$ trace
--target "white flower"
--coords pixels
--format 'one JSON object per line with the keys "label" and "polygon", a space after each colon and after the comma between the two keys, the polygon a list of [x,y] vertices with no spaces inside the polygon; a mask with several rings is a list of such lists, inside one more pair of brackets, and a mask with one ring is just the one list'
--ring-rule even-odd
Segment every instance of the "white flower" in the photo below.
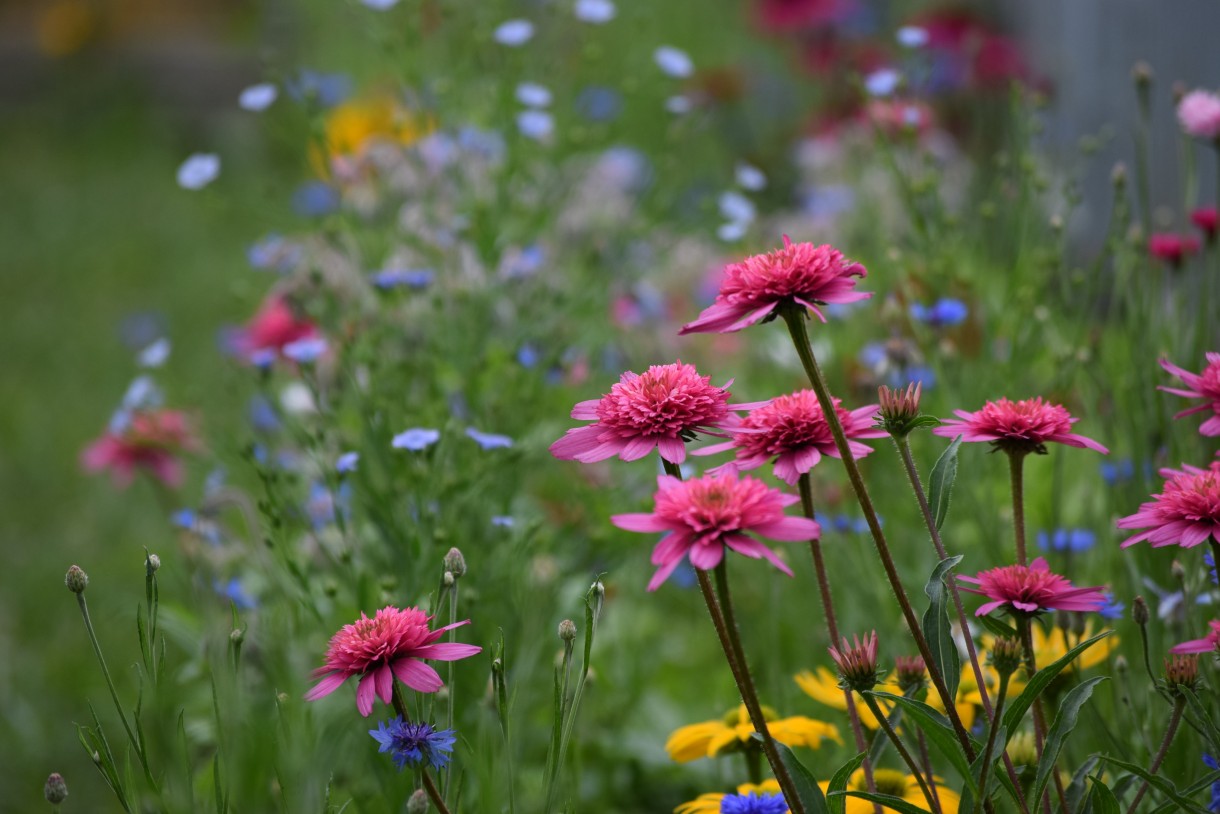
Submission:
{"label": "white flower", "polygon": [[688,97],[681,95],[677,95],[667,99],[665,103],[665,107],[667,111],[675,115],[683,115],[687,113],[692,109],[693,105],[691,101]]}
{"label": "white flower", "polygon": [[239,95],[238,104],[242,109],[253,112],[259,112],[264,110],[274,103],[278,95],[278,87],[272,83],[259,83],[245,88]]}
{"label": "white flower", "polygon": [[767,180],[765,174],[759,169],[749,164],[740,161],[735,168],[735,175],[736,183],[744,189],[751,191],[758,191],[766,188]]}
{"label": "white flower", "polygon": [[575,17],[584,22],[599,24],[608,22],[616,16],[617,10],[612,0],[576,0],[574,8]]}
{"label": "white flower", "polygon": [[516,89],[516,100],[529,107],[540,108],[548,107],[552,101],[552,95],[550,90],[544,86],[536,83],[526,82],[519,84]]}
{"label": "white flower", "polygon": [[865,80],[865,87],[868,93],[875,97],[887,97],[894,93],[901,79],[901,74],[891,68],[882,68],[868,75]]}
{"label": "white flower", "polygon": [[550,113],[539,110],[528,110],[517,114],[517,126],[521,133],[528,138],[540,141],[548,140],[554,132],[554,120]]}
{"label": "white flower", "polygon": [[293,415],[298,415],[316,412],[316,406],[309,388],[303,382],[294,382],[285,386],[280,393],[280,400],[281,406],[286,413]]}
{"label": "white flower", "polygon": [[916,26],[905,26],[898,29],[896,33],[896,39],[902,46],[913,49],[922,47],[927,44],[929,37],[928,32],[924,28]]}
{"label": "white flower", "polygon": [[180,187],[190,190],[198,190],[208,185],[218,177],[220,169],[220,159],[218,155],[206,153],[196,153],[189,156],[179,167],[177,173],[177,181]]}
{"label": "white flower", "polygon": [[674,78],[685,78],[691,76],[694,70],[692,59],[683,51],[671,46],[663,46],[656,49],[654,53],[654,60],[663,72]]}
{"label": "white flower", "polygon": [[735,242],[741,239],[745,235],[748,224],[741,222],[730,222],[721,225],[716,232],[719,239],[725,242]]}
{"label": "white flower", "polygon": [[524,19],[514,19],[505,22],[496,28],[493,36],[496,42],[511,47],[517,47],[523,45],[533,37],[534,31],[533,23]]}

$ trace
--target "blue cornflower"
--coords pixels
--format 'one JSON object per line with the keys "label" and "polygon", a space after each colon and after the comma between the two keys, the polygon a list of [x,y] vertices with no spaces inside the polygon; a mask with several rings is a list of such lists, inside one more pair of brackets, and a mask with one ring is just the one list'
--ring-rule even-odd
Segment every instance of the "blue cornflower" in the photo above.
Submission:
{"label": "blue cornflower", "polygon": [[517,113],[516,120],[518,129],[523,136],[540,142],[550,139],[554,131],[554,118],[550,113],[543,110],[530,109]]}
{"label": "blue cornflower", "polygon": [[307,217],[320,217],[331,213],[337,210],[340,204],[340,195],[337,189],[324,182],[318,181],[311,181],[299,186],[292,196],[292,209],[299,215]]}
{"label": "blue cornflower", "polygon": [[1105,603],[1096,610],[1104,618],[1113,620],[1123,618],[1125,608],[1125,604],[1117,599],[1113,593],[1104,591]]}
{"label": "blue cornflower", "polygon": [[1204,562],[1209,568],[1209,573],[1211,581],[1215,584],[1220,584],[1220,579],[1218,581],[1216,565],[1213,555],[1209,553],[1204,553]]}
{"label": "blue cornflower", "polygon": [[434,270],[426,269],[414,269],[393,268],[374,272],[371,276],[372,284],[379,289],[386,290],[398,287],[406,287],[414,289],[423,289],[431,284],[435,276]]}
{"label": "blue cornflower", "polygon": [[189,508],[185,508],[175,511],[171,516],[171,523],[177,527],[189,531],[194,531],[196,524],[196,515],[195,511]]}
{"label": "blue cornflower", "polygon": [[137,359],[140,366],[148,368],[156,368],[162,366],[169,357],[171,350],[170,340],[163,337],[156,340],[143,349],[138,355]]}
{"label": "blue cornflower", "polygon": [[532,344],[526,343],[519,348],[516,357],[517,362],[523,367],[527,368],[533,368],[538,364],[539,358],[539,353],[536,347]]}
{"label": "blue cornflower", "polygon": [[1104,481],[1109,485],[1113,486],[1120,482],[1128,480],[1132,478],[1134,474],[1134,467],[1131,459],[1122,459],[1116,462],[1104,461],[1100,464],[1100,471]]}
{"label": "blue cornflower", "polygon": [[314,363],[327,351],[328,347],[326,340],[320,337],[308,337],[285,344],[282,349],[283,355],[292,361],[305,365]]}
{"label": "blue cornflower", "polygon": [[287,272],[299,265],[303,259],[304,253],[302,246],[274,233],[265,236],[250,246],[246,253],[247,260],[253,268],[261,270],[271,270],[279,272]]}
{"label": "blue cornflower", "polygon": [[532,22],[522,19],[513,19],[503,23],[494,30],[493,37],[496,42],[509,47],[518,47],[523,45],[533,37],[534,31],[534,26]]}
{"label": "blue cornflower", "polygon": [[[1220,781],[1215,781],[1211,787],[1211,799],[1208,806],[1208,810],[1214,812],[1220,812]],[[1208,754],[1204,753],[1202,759],[1206,766],[1213,770],[1220,769],[1220,765],[1215,758]]]}
{"label": "blue cornflower", "polygon": [[911,318],[935,327],[952,326],[957,325],[965,321],[969,313],[969,308],[964,302],[950,298],[942,298],[931,306],[925,306],[920,303],[911,303],[910,308]]}
{"label": "blue cornflower", "polygon": [[512,528],[515,524],[515,520],[512,516],[506,515],[496,515],[491,517],[491,525],[504,528]]}
{"label": "blue cornflower", "polygon": [[310,492],[306,506],[306,510],[314,529],[321,529],[335,522],[336,510],[343,514],[344,520],[348,517],[350,510],[351,484],[344,481],[334,493],[321,482],[314,481],[310,487]]}
{"label": "blue cornflower", "polygon": [[720,810],[721,814],[786,814],[788,807],[781,794],[758,794],[752,791],[744,795],[737,794],[727,795],[721,799]]}
{"label": "blue cornflower", "polygon": [[1045,551],[1049,550],[1079,553],[1089,550],[1095,545],[1096,535],[1092,530],[1079,528],[1069,529],[1058,528],[1049,534],[1045,531],[1039,531],[1036,538],[1039,549]]}
{"label": "blue cornflower", "polygon": [[393,448],[400,449],[407,449],[413,451],[422,451],[438,441],[440,437],[440,430],[425,428],[411,428],[395,436],[392,441]]}
{"label": "blue cornflower", "polygon": [[379,722],[378,729],[369,730],[369,734],[380,744],[379,753],[390,752],[395,765],[401,770],[408,765],[416,766],[426,762],[435,769],[440,769],[448,764],[457,738],[453,730],[434,730],[430,724],[409,722],[399,716],[392,720]]}
{"label": "blue cornflower", "polygon": [[485,433],[471,427],[466,429],[465,434],[477,443],[483,450],[491,450],[501,448],[511,448],[515,442],[509,436]]}
{"label": "blue cornflower", "polygon": [[622,98],[618,92],[611,88],[602,86],[588,86],[579,92],[575,100],[575,106],[578,113],[590,121],[603,122],[612,120],[620,114],[623,105]]}
{"label": "blue cornflower", "polygon": [[336,461],[335,468],[338,473],[345,474],[355,471],[357,469],[359,458],[359,452],[348,452],[339,456]]}
{"label": "blue cornflower", "polygon": [[256,431],[266,433],[275,432],[280,426],[280,421],[275,407],[265,396],[256,395],[251,398],[247,411],[250,423]]}
{"label": "blue cornflower", "polygon": [[238,609],[249,610],[257,607],[257,601],[244,588],[238,578],[234,577],[224,583],[219,580],[213,580],[214,591],[232,602]]}

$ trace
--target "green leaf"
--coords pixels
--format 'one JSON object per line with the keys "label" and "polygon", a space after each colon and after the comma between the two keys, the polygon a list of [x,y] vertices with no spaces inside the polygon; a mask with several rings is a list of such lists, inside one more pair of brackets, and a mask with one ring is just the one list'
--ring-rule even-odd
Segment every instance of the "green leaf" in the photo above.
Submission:
{"label": "green leaf", "polygon": [[917,725],[927,738],[928,742],[938,750],[963,777],[971,793],[977,796],[978,790],[976,778],[971,774],[970,763],[951,725],[941,713],[926,703],[903,696],[882,692],[868,692],[870,696],[897,704],[904,712],[907,720]]}
{"label": "green leaf", "polygon": [[939,418],[929,415],[920,415],[906,423],[906,427],[912,430],[927,427],[941,426],[942,422]]}
{"label": "green leaf", "polygon": [[1102,756],[1103,760],[1127,771],[1147,781],[1155,788],[1171,800],[1179,810],[1194,812],[1194,814],[1209,814],[1208,810],[1200,806],[1181,794],[1175,786],[1160,774],[1152,774],[1139,765],[1108,756]]}
{"label": "green leaf", "polygon": [[1085,780],[1089,778],[1100,761],[1100,757],[1095,754],[1089,756],[1084,762],[1074,773],[1065,793],[1069,811],[1079,810],[1081,801],[1085,794]]}
{"label": "green leaf", "polygon": [[1110,789],[1096,777],[1088,777],[1093,782],[1088,798],[1088,804],[1091,808],[1092,814],[1121,814],[1118,800]]}
{"label": "green leaf", "polygon": [[839,794],[863,799],[881,804],[890,809],[908,814],[927,814],[927,809],[892,795],[857,791],[846,791]]}
{"label": "green leaf", "polygon": [[[1214,783],[1220,782],[1220,771],[1213,771],[1200,780],[1185,789],[1182,794],[1186,796],[1192,796],[1208,788]],[[1153,814],[1167,814],[1176,809],[1176,805],[1172,802],[1166,803],[1154,810]]]}
{"label": "green leaf", "polygon": [[1197,721],[1198,727],[1207,740],[1212,753],[1220,754],[1220,733],[1207,710],[1201,703],[1195,693],[1185,686],[1180,686],[1179,689],[1186,700],[1187,704]]}
{"label": "green leaf", "polygon": [[1062,658],[1042,668],[1030,679],[1022,693],[1013,700],[1004,713],[1003,722],[1007,732],[1005,743],[1017,730],[1020,722],[1032,704],[1035,698],[1039,696],[1056,676],[1090,646],[1113,633],[1113,631],[1105,631],[1071,648]]}
{"label": "green leaf", "polygon": [[1096,685],[1108,679],[1102,675],[1087,680],[1074,687],[1066,696],[1062,702],[1046,738],[1042,756],[1038,763],[1033,793],[1029,799],[1031,807],[1037,807],[1054,770],[1060,753],[1066,740],[1076,725],[1081,707],[1090,697]]}
{"label": "green leaf", "polygon": [[930,476],[928,494],[929,506],[938,530],[942,527],[949,509],[951,494],[957,472],[957,455],[962,439],[959,435],[941,455],[934,466]]}
{"label": "green leaf", "polygon": [[975,617],[976,621],[983,625],[990,632],[997,637],[1020,638],[1019,633],[1014,627],[1004,622],[998,618],[987,615]]}
{"label": "green leaf", "polygon": [[838,769],[833,775],[827,788],[828,806],[831,814],[844,814],[846,803],[846,798],[842,796],[834,796],[834,793],[844,791],[850,777],[862,764],[867,753],[861,752]]}
{"label": "green leaf", "polygon": [[943,677],[950,696],[949,703],[954,702],[961,675],[960,658],[949,621],[948,608],[949,593],[944,583],[949,571],[963,559],[963,554],[943,559],[936,567],[923,589],[931,602],[922,619],[923,632],[937,668]]}
{"label": "green leaf", "polygon": [[[829,808],[825,797],[815,778],[794,754],[788,746],[778,742],[774,742],[781,759],[793,781],[798,799],[807,814],[829,814]],[[755,733],[754,738],[761,740],[761,736]]]}

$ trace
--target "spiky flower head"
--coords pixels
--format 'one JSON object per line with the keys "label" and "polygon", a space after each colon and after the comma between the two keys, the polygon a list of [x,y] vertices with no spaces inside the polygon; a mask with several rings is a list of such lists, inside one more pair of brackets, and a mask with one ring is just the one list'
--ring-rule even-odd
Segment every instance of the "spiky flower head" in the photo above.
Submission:
{"label": "spiky flower head", "polygon": [[1162,469],[1159,474],[1168,479],[1161,493],[1152,495],[1153,501],[1141,504],[1139,511],[1118,521],[1116,527],[1124,529],[1143,529],[1120,544],[1124,548],[1146,540],[1154,547],[1177,545],[1186,548],[1191,548],[1211,539],[1220,542],[1220,461],[1213,461],[1206,470],[1184,464],[1182,470]]}
{"label": "spiky flower head", "polygon": [[400,771],[408,765],[417,766],[426,763],[434,769],[442,769],[449,761],[457,738],[452,730],[435,730],[427,723],[405,721],[401,715],[389,721],[380,721],[377,729],[369,730],[369,734],[380,744],[379,753],[389,752],[395,764]]}
{"label": "spiky flower head", "polygon": [[407,814],[428,814],[431,805],[426,793],[423,789],[417,789],[412,794],[407,803]]}
{"label": "spiky flower head", "polygon": [[89,579],[85,571],[75,564],[70,566],[65,575],[65,584],[68,589],[74,593],[78,594],[82,594],[87,587]]}
{"label": "spiky flower head", "polygon": [[719,814],[785,814],[788,810],[788,806],[781,793],[757,793],[752,791],[745,794],[734,794],[724,796],[720,802]]}
{"label": "spiky flower head", "polygon": [[1197,690],[1199,681],[1198,658],[1196,654],[1184,654],[1176,653],[1164,661],[1165,677],[1166,688],[1171,692],[1176,692],[1180,689],[1185,689],[1193,692]]}
{"label": "spiky flower head", "polygon": [[954,411],[958,418],[945,420],[942,425],[933,429],[934,434],[952,438],[961,435],[966,442],[990,442],[995,448],[1010,454],[1046,453],[1046,443],[1053,442],[1089,449],[1108,454],[1108,450],[1096,441],[1071,432],[1072,424],[1077,421],[1064,407],[1037,398],[1013,402],[1006,398],[986,402],[983,408],[974,413],[958,410]]}
{"label": "spiky flower head", "polygon": [[1177,103],[1177,116],[1183,131],[1189,136],[1211,141],[1220,140],[1220,95],[1202,89],[1198,89],[1185,94]]}
{"label": "spiky flower head", "polygon": [[1010,676],[1019,669],[1022,663],[1022,650],[1020,640],[1013,637],[1000,637],[995,640],[990,650],[988,659],[990,664],[1002,676]]}
{"label": "spiky flower head", "polygon": [[68,795],[68,790],[64,778],[58,773],[53,773],[48,776],[44,786],[44,797],[51,805],[58,805],[64,801]]}
{"label": "spiky flower head", "polygon": [[877,636],[875,631],[865,635],[863,641],[853,635],[853,643],[849,644],[845,636],[838,647],[828,647],[829,654],[836,665],[840,675],[840,684],[841,688],[863,692],[873,689],[878,682],[877,657]]}
{"label": "spiky flower head", "polygon": [[926,426],[936,426],[941,422],[934,417],[920,415],[920,403],[922,382],[908,384],[907,389],[892,389],[884,385],[879,388],[878,395],[880,408],[876,423],[892,436],[899,439],[904,438],[916,429]]}
{"label": "spiky flower head", "polygon": [[1065,577],[1051,572],[1044,558],[1039,557],[1027,566],[1018,564],[983,571],[974,577],[962,575],[956,576],[960,581],[975,584],[978,588],[962,587],[962,590],[988,597],[991,601],[985,603],[975,612],[978,617],[1002,607],[1016,617],[1029,617],[1051,610],[1096,611],[1106,602],[1100,587],[1075,588]]}
{"label": "spiky flower head", "polygon": [[898,656],[895,661],[896,666],[895,673],[898,685],[904,695],[910,695],[924,687],[927,682],[927,673],[926,664],[921,656]]}
{"label": "spiky flower head", "polygon": [[558,635],[561,640],[565,642],[571,642],[577,637],[577,629],[575,623],[569,619],[565,619],[558,625]]}
{"label": "spiky flower head", "polygon": [[1141,596],[1136,596],[1132,603],[1132,617],[1134,622],[1141,627],[1147,625],[1150,619],[1150,611],[1146,600]]}

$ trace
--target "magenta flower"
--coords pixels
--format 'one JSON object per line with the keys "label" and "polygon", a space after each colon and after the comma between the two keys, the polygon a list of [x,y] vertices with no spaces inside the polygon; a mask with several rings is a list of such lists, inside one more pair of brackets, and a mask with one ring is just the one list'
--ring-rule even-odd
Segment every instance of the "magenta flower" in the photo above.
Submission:
{"label": "magenta flower", "polygon": [[1142,504],[1137,513],[1120,519],[1116,524],[1119,529],[1144,529],[1122,542],[1124,548],[1145,540],[1155,547],[1178,545],[1185,548],[1195,547],[1211,538],[1220,543],[1220,461],[1213,461],[1208,469],[1184,465],[1182,470],[1162,469],[1159,474],[1168,479],[1162,493],[1152,495],[1153,501]]}
{"label": "magenta flower", "polygon": [[1160,360],[1160,365],[1167,371],[1181,379],[1189,389],[1178,389],[1161,386],[1158,389],[1188,398],[1197,398],[1206,399],[1205,403],[1184,410],[1176,414],[1174,418],[1180,418],[1210,409],[1214,414],[1200,426],[1200,433],[1206,436],[1220,436],[1220,352],[1206,352],[1207,365],[1201,373],[1195,374],[1174,365],[1165,359]]}
{"label": "magenta flower", "polygon": [[987,401],[983,408],[974,413],[956,410],[957,419],[949,419],[931,431],[935,434],[951,438],[961,435],[965,441],[991,442],[1002,451],[1046,454],[1045,443],[1056,442],[1075,447],[1088,448],[1108,455],[1108,450],[1096,441],[1071,432],[1071,425],[1077,421],[1064,407],[1047,402],[1039,397],[1015,402],[1002,398],[997,401]]}
{"label": "magenta flower", "polygon": [[483,650],[479,646],[457,643],[435,643],[447,630],[470,623],[466,620],[432,630],[428,627],[432,618],[416,607],[401,609],[387,605],[370,618],[363,614],[354,624],[346,625],[330,639],[324,665],[313,672],[313,677],[322,679],[305,696],[305,700],[316,700],[332,693],[350,677],[360,676],[356,696],[358,711],[367,718],[371,713],[375,696],[388,704],[392,702],[393,681],[395,677],[418,692],[435,692],[443,686],[440,675],[422,659],[452,661],[475,655]]}
{"label": "magenta flower", "polygon": [[1220,96],[1204,90],[1195,90],[1184,95],[1177,105],[1177,116],[1183,131],[1190,136],[1207,140],[1220,140]]}
{"label": "magenta flower", "polygon": [[650,514],[622,514],[611,517],[613,524],[625,530],[646,533],[667,532],[653,550],[651,561],[658,568],[648,585],[648,591],[656,590],[688,554],[692,565],[702,570],[714,569],[721,562],[726,547],[750,558],[765,558],[790,577],[793,573],[771,549],[745,534],[751,532],[778,540],[795,541],[817,539],[820,535],[820,524],[808,518],[786,516],[783,509],[799,500],[750,477],[738,478],[736,471],[730,469],[718,475],[707,475],[685,482],[668,475],[659,476],[654,512]]}
{"label": "magenta flower", "polygon": [[1148,239],[1148,250],[1151,256],[1166,263],[1176,269],[1180,268],[1188,257],[1199,252],[1200,246],[1198,239],[1189,235],[1181,235],[1174,233],[1152,233]]}
{"label": "magenta flower", "polygon": [[815,246],[811,243],[793,243],[784,235],[784,248],[769,253],[752,256],[726,267],[719,292],[714,303],[702,312],[698,319],[684,326],[679,333],[708,332],[734,332],[763,320],[773,319],[780,305],[793,304],[809,309],[825,323],[825,317],[817,306],[829,303],[850,303],[872,297],[871,293],[854,291],[855,277],[864,277],[867,272],[862,265],[848,260],[839,251],[828,245]]}
{"label": "magenta flower", "polygon": [[125,487],[131,483],[137,471],[143,471],[168,487],[175,488],[181,486],[184,476],[180,454],[201,450],[201,444],[194,435],[190,423],[184,413],[172,410],[133,412],[120,430],[109,430],[100,438],[91,443],[81,454],[81,464],[87,471],[94,472],[109,470],[116,486]]}
{"label": "magenta flower", "polygon": [[846,637],[842,637],[840,647],[830,646],[828,651],[840,674],[842,688],[863,692],[873,689],[877,683],[877,657],[878,641],[876,632],[872,631],[864,637],[863,643],[853,634],[853,643],[849,644]]}
{"label": "magenta flower", "polygon": [[1052,610],[1075,611],[1096,611],[1107,602],[1100,587],[1075,588],[1068,579],[1050,571],[1044,558],[1039,557],[1027,566],[1016,564],[982,571],[975,577],[959,575],[958,580],[978,585],[978,589],[962,586],[962,590],[988,597],[991,601],[984,603],[976,612],[976,616],[983,616],[1000,607],[1007,606],[1009,613],[1018,616],[1026,616]]}
{"label": "magenta flower", "polygon": [[1217,651],[1220,647],[1220,620],[1209,620],[1210,631],[1207,637],[1183,642],[1171,648],[1169,652],[1176,654],[1203,653]]}
{"label": "magenta flower", "polygon": [[723,388],[712,386],[709,377],[700,376],[695,367],[679,361],[673,364],[653,366],[640,375],[627,371],[603,398],[577,403],[571,413],[571,418],[595,421],[591,425],[572,429],[551,445],[550,451],[556,458],[590,463],[617,456],[626,461],[640,459],[656,448],[666,461],[681,464],[686,458],[685,442],[694,438],[697,430],[723,436],[714,430],[736,427],[741,420],[731,413],[731,409],[750,409],[754,404],[728,405],[728,384]]}
{"label": "magenta flower", "polygon": [[[727,465],[742,470],[756,469],[775,459],[774,474],[791,486],[796,484],[800,475],[809,472],[825,455],[840,457],[825,416],[813,390],[801,390],[789,395],[781,396],[750,411],[732,435],[732,440],[695,451],[694,455],[710,455],[736,448],[736,459]],[[886,432],[873,426],[873,420],[879,409],[875,404],[850,411],[841,407],[839,400],[834,399],[835,411],[849,439],[886,437]],[[854,457],[863,457],[871,452],[872,448],[864,444],[848,440]]]}

